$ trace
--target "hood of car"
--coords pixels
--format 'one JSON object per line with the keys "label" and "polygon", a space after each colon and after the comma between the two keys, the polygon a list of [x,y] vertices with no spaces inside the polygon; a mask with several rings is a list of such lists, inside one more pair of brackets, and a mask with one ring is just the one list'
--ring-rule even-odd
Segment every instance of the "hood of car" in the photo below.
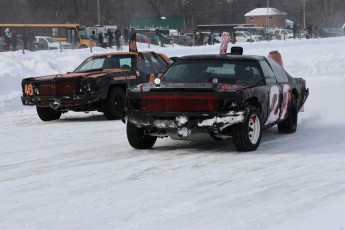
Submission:
{"label": "hood of car", "polygon": [[235,92],[239,90],[239,89],[246,88],[246,86],[235,84],[223,84],[201,83],[162,83],[159,85],[154,84],[150,83],[145,83],[140,85],[139,85],[130,89],[133,92],[160,92],[158,91],[164,92],[168,91],[183,92],[185,91],[192,92]]}
{"label": "hood of car", "polygon": [[129,71],[130,70],[116,69],[107,69],[98,71],[83,73],[84,72],[72,73],[60,74],[43,76],[31,78],[29,79],[33,80],[42,81],[46,81],[55,79],[70,79],[84,77],[89,77],[96,78],[102,76],[106,74],[113,73],[119,73],[124,72],[128,73]]}

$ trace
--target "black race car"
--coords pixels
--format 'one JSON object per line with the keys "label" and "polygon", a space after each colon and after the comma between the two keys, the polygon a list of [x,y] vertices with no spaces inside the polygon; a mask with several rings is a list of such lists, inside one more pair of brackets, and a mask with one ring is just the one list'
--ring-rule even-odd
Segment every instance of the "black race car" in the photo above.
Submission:
{"label": "black race car", "polygon": [[305,80],[301,78],[293,78],[275,61],[269,57],[235,54],[223,54],[221,55],[198,55],[179,57],[174,63],[164,74],[160,79],[156,78],[154,83],[141,84],[127,89],[126,109],[127,121],[127,137],[131,146],[137,149],[148,149],[154,145],[158,137],[169,137],[184,140],[192,139],[193,134],[207,133],[218,140],[233,138],[237,151],[252,151],[257,149],[261,139],[262,131],[277,124],[279,132],[286,133],[292,133],[296,131],[298,114],[305,102],[309,94]]}

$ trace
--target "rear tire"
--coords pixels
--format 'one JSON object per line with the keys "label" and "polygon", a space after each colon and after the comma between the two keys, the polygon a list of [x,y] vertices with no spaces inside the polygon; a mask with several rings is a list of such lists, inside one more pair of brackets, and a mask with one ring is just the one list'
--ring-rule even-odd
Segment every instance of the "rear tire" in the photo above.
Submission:
{"label": "rear tire", "polygon": [[249,109],[249,113],[244,122],[235,126],[234,129],[234,133],[233,138],[235,146],[238,151],[242,151],[244,152],[249,151],[253,151],[257,149],[260,143],[261,138],[262,134],[261,121],[260,114],[256,108],[252,107]]}
{"label": "rear tire", "polygon": [[157,137],[155,137],[147,135],[144,134],[144,130],[145,129],[136,127],[136,125],[131,123],[127,122],[127,138],[129,143],[133,148],[138,149],[148,149],[152,148],[155,143],[157,139]]}
{"label": "rear tire", "polygon": [[121,119],[124,113],[125,101],[125,93],[121,88],[117,87],[114,87],[110,92],[107,99],[103,102],[103,112],[105,117],[109,120]]}
{"label": "rear tire", "polygon": [[292,95],[290,106],[288,110],[288,117],[283,121],[278,124],[278,131],[281,133],[292,133],[296,132],[297,128],[298,115],[297,102],[294,95],[293,97]]}
{"label": "rear tire", "polygon": [[61,116],[62,113],[51,108],[47,107],[38,107],[38,106],[36,107],[37,113],[38,115],[41,120],[44,121],[58,120]]}

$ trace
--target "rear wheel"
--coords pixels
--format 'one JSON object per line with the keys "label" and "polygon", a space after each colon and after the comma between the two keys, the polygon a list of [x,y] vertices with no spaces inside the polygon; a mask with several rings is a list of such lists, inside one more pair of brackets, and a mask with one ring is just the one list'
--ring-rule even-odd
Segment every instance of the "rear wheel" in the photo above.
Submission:
{"label": "rear wheel", "polygon": [[149,136],[150,135],[145,135],[144,130],[143,128],[139,128],[134,124],[127,122],[127,138],[129,143],[133,148],[138,149],[147,149],[152,148],[152,147],[155,143],[157,139],[157,137]]}
{"label": "rear wheel", "polygon": [[107,99],[103,102],[103,108],[104,116],[109,120],[113,120],[122,118],[124,112],[125,98],[125,93],[121,88],[117,87],[114,87],[110,92]]}
{"label": "rear wheel", "polygon": [[47,107],[38,107],[37,105],[36,110],[37,108],[37,113],[39,117],[42,121],[46,121],[57,120],[60,118],[62,113],[51,108]]}
{"label": "rear wheel", "polygon": [[262,133],[261,124],[260,114],[256,108],[253,107],[249,109],[249,113],[245,121],[242,123],[235,126],[234,131],[233,139],[235,144],[236,149],[239,151],[253,151],[257,149],[260,143]]}
{"label": "rear wheel", "polygon": [[278,131],[281,133],[292,133],[296,132],[297,128],[298,115],[297,102],[295,96],[292,96],[290,106],[288,109],[288,116],[285,120],[278,124]]}

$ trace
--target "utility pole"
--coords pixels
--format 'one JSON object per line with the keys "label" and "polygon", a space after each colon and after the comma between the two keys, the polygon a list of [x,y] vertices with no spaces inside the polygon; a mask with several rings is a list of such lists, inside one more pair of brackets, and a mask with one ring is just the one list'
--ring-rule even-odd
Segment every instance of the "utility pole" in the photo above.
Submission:
{"label": "utility pole", "polygon": [[101,15],[100,4],[100,0],[97,0],[97,25],[101,25]]}
{"label": "utility pole", "polygon": [[266,29],[270,28],[269,27],[269,0],[267,0],[266,3],[267,12],[266,15]]}
{"label": "utility pole", "polygon": [[303,24],[305,30],[306,27],[306,1],[308,0],[302,0],[303,2]]}

